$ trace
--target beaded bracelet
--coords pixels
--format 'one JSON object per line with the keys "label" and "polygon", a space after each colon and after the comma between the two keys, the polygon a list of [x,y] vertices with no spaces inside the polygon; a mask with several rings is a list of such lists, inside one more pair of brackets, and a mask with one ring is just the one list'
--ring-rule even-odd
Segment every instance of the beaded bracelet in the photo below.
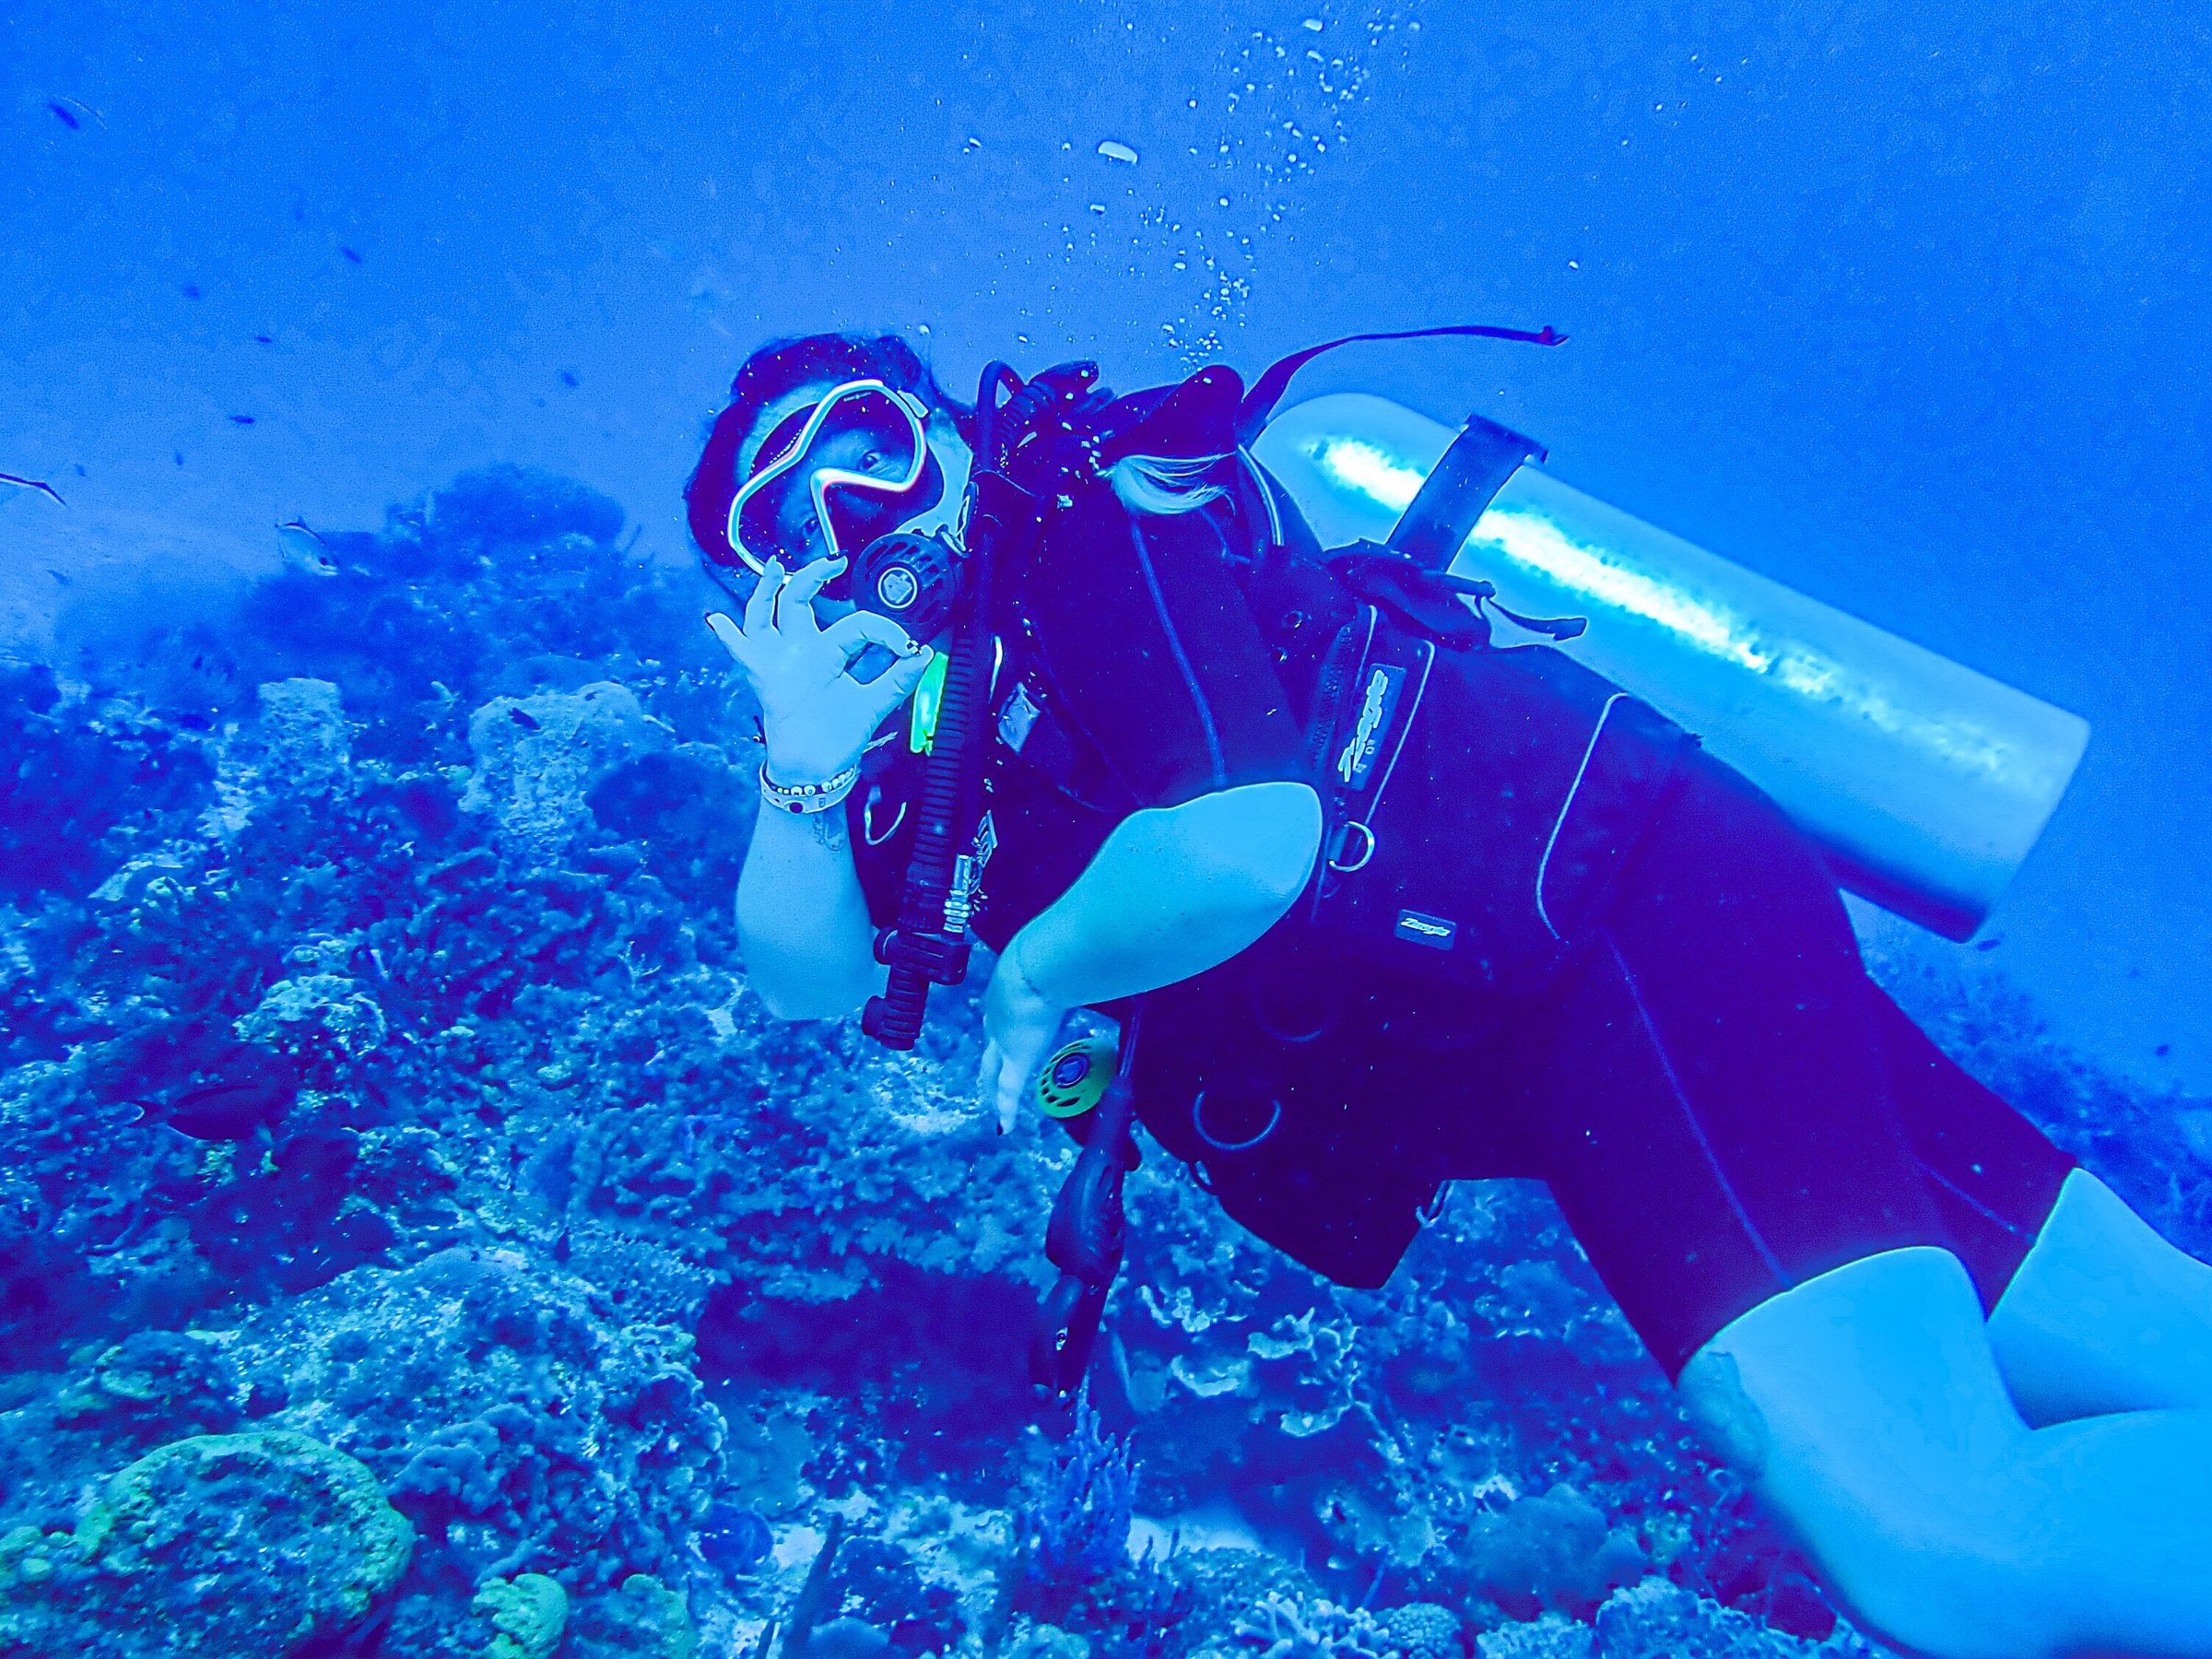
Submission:
{"label": "beaded bracelet", "polygon": [[819,783],[781,784],[771,779],[764,763],[758,775],[761,795],[770,805],[794,814],[820,813],[841,804],[853,789],[861,773],[856,762]]}

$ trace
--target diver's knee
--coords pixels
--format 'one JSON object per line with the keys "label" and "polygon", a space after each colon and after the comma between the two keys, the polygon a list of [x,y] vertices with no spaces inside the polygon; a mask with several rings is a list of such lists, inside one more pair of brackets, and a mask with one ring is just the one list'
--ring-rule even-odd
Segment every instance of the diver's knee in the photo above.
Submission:
{"label": "diver's knee", "polygon": [[1755,1483],[1765,1471],[1771,1448],[1771,1437],[1765,1417],[1744,1386],[1741,1371],[1734,1354],[1711,1343],[1692,1356],[1677,1381],[1681,1402],[1698,1435],[1711,1452],[1746,1479]]}
{"label": "diver's knee", "polygon": [[1741,1473],[1759,1502],[1799,1543],[1859,1623],[1892,1644],[1945,1659],[2022,1659],[2038,1653],[2035,1585],[2007,1564],[2025,1558],[2013,1512],[2024,1508],[2010,1472],[2029,1435],[2008,1401],[1987,1350],[1980,1306],[1963,1269],[1947,1252],[1918,1246],[1860,1259],[1770,1299],[1733,1322],[1694,1355],[1678,1380],[1684,1407],[1712,1450]]}
{"label": "diver's knee", "polygon": [[2029,1659],[2042,1653],[2024,1615],[2035,1587],[2005,1567],[2023,1552],[1968,1515],[1989,1506],[1954,1503],[1933,1496],[1917,1481],[1868,1479],[1866,1468],[1839,1468],[1824,1448],[1788,1431],[1789,1409],[1782,1409],[1783,1431],[1779,1437],[1732,1353],[1711,1344],[1687,1364],[1677,1382],[1685,1410],[1707,1447],[1739,1474],[1768,1512],[1803,1548],[1830,1593],[1859,1626],[1893,1647],[1934,1659]]}

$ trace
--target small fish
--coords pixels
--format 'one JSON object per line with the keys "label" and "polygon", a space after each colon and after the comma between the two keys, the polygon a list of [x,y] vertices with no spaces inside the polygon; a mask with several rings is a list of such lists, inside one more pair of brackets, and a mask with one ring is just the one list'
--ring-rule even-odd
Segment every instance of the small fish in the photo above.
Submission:
{"label": "small fish", "polygon": [[339,574],[339,566],[323,538],[301,520],[295,519],[276,525],[276,529],[287,564],[307,574],[328,577]]}
{"label": "small fish", "polygon": [[510,718],[518,725],[528,731],[535,732],[541,730],[541,723],[536,719],[519,707],[513,707],[509,710]]}
{"label": "small fish", "polygon": [[359,265],[363,263],[362,255],[350,246],[341,245],[339,251],[343,256],[350,262]]}
{"label": "small fish", "polygon": [[0,484],[20,489],[42,493],[51,499],[58,505],[67,505],[50,484],[39,480],[0,473]]}
{"label": "small fish", "polygon": [[256,334],[252,337],[255,343],[268,345],[273,343],[273,336],[266,334]]}
{"label": "small fish", "polygon": [[578,375],[572,371],[563,370],[559,374],[559,378],[565,386],[572,389],[577,387],[580,383]]}
{"label": "small fish", "polygon": [[197,284],[187,283],[181,286],[180,291],[183,297],[189,300],[197,300],[202,298],[202,291]]}
{"label": "small fish", "polygon": [[1997,935],[1975,942],[1974,948],[1978,951],[1986,953],[1998,947],[2004,941],[2003,935]]}
{"label": "small fish", "polygon": [[78,112],[89,116],[104,128],[106,124],[103,114],[76,99],[65,96],[46,101],[49,111],[73,131],[81,130],[83,123],[77,118]]}
{"label": "small fish", "polygon": [[259,1127],[283,1115],[296,1100],[297,1089],[274,1080],[249,1079],[243,1081],[213,1083],[187,1090],[170,1103],[164,1116],[169,1126],[194,1139],[208,1141],[234,1141],[248,1138]]}
{"label": "small fish", "polygon": [[255,424],[256,418],[250,415],[232,415],[229,418],[235,424],[241,426],[252,426]]}

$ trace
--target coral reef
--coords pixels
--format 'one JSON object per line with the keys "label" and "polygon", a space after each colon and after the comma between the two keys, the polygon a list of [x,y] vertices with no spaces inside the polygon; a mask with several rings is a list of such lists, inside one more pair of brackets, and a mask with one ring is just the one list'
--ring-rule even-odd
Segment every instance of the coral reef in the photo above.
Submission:
{"label": "coral reef", "polygon": [[558,1582],[542,1574],[527,1573],[510,1579],[493,1579],[479,1589],[471,1604],[471,1612],[488,1619],[496,1634],[489,1647],[484,1650],[484,1659],[551,1659],[560,1645],[567,1625],[568,1594]]}
{"label": "coral reef", "polygon": [[0,1653],[31,1656],[82,1651],[122,1658],[137,1653],[294,1654],[359,1622],[402,1575],[415,1535],[361,1464],[300,1434],[256,1430],[241,1434],[195,1437],[163,1445],[112,1477],[67,1535],[22,1525],[0,1537]]}
{"label": "coral reef", "polygon": [[[1071,1410],[1033,1397],[1023,1365],[1051,1194],[1072,1153],[1059,1135],[997,1135],[971,1099],[974,984],[951,993],[914,1053],[888,1054],[844,1026],[773,1021],[747,989],[729,907],[752,816],[753,717],[699,620],[697,575],[623,550],[621,511],[580,485],[503,467],[469,476],[330,546],[336,575],[287,571],[212,612],[73,625],[73,653],[0,675],[0,1653],[308,1653],[348,1659],[1097,1659],[1837,1654],[1864,1650],[1690,1430],[1538,1189],[1509,1182],[1460,1187],[1381,1292],[1334,1288],[1253,1243],[1159,1155],[1130,1177],[1131,1241],[1086,1399]],[[2052,1050],[2000,985],[1949,983],[1900,945],[1873,961],[1936,1032],[2188,1242],[2212,1240],[2212,1107],[2131,1091]]]}
{"label": "coral reef", "polygon": [[649,1574],[631,1574],[611,1594],[584,1602],[564,1638],[561,1651],[572,1659],[694,1659],[699,1646],[685,1598]]}

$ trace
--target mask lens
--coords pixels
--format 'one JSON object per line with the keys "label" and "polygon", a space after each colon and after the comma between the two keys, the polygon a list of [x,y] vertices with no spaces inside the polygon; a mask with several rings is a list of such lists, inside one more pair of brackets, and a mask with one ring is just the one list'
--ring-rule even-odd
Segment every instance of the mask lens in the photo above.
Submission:
{"label": "mask lens", "polygon": [[942,494],[942,474],[928,451],[921,417],[908,402],[877,382],[859,382],[836,389],[820,403],[788,416],[765,441],[732,513],[733,540],[756,562],[776,556],[795,564],[837,551],[851,556],[871,540],[935,506]]}

